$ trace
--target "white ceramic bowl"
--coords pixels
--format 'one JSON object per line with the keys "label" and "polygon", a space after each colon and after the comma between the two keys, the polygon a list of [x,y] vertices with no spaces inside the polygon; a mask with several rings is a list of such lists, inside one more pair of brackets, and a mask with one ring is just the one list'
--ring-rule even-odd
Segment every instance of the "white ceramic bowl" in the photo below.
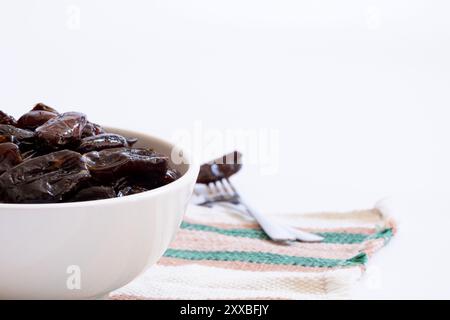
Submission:
{"label": "white ceramic bowl", "polygon": [[[87,299],[104,297],[110,292],[125,285],[158,261],[168,247],[180,224],[185,211],[197,177],[199,168],[185,152],[182,156],[184,164],[170,164],[184,175],[171,184],[147,192],[120,198],[74,203],[52,204],[0,204],[0,299]],[[174,146],[167,142],[145,134],[130,131],[109,128],[108,131],[139,138],[138,146],[149,146],[166,155],[171,155]]]}

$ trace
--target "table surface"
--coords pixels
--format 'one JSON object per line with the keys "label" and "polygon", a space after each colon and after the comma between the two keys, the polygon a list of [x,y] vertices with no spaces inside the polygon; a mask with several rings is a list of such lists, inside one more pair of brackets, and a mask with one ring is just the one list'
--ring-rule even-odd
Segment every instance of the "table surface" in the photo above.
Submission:
{"label": "table surface", "polygon": [[235,182],[252,203],[263,212],[305,212],[370,208],[385,197],[399,223],[399,234],[370,263],[367,275],[354,291],[354,298],[450,298],[450,259],[446,234],[450,226],[449,209],[450,154],[449,146],[450,24],[447,14],[450,4],[445,1],[376,1],[286,0],[277,2],[249,0],[211,1],[134,1],[126,6],[122,0],[74,1],[70,3],[57,1],[5,2],[0,3],[1,108],[16,115],[26,112],[35,102],[42,101],[63,110],[84,110],[95,122],[145,131],[189,145],[200,161],[237,147],[245,153],[247,162]]}

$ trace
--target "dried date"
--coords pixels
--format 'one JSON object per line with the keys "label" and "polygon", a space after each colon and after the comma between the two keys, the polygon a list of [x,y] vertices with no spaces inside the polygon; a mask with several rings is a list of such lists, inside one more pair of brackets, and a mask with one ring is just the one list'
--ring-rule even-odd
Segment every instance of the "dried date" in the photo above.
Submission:
{"label": "dried date", "polygon": [[59,114],[59,112],[53,108],[49,106],[42,103],[38,103],[33,107],[32,111],[45,111],[57,114]]}
{"label": "dried date", "polygon": [[13,137],[19,141],[30,141],[34,139],[35,135],[32,131],[22,129],[9,125],[0,124],[0,135],[2,136],[6,136]]}
{"label": "dried date", "polygon": [[0,135],[0,143],[11,143],[18,144],[17,138],[16,140],[15,137],[7,135]]}
{"label": "dried date", "polygon": [[181,177],[181,175],[177,170],[169,168],[166,172],[166,173],[161,183],[165,185],[170,183],[173,182]]}
{"label": "dried date", "polygon": [[68,146],[78,145],[81,141],[82,133],[87,123],[86,115],[76,112],[68,112],[59,115],[43,124],[44,125],[38,127],[35,132],[38,139],[48,147],[54,149],[59,149]]}
{"label": "dried date", "polygon": [[87,153],[93,151],[100,151],[106,149],[116,148],[123,147],[128,147],[130,146],[127,139],[121,135],[115,134],[108,134],[104,133],[106,134],[101,134],[84,138],[81,142],[80,146],[78,147],[78,151],[82,153]]}
{"label": "dried date", "polygon": [[27,130],[22,129],[9,125],[0,125],[0,140],[4,142],[11,142],[17,144],[22,152],[29,150],[34,147],[35,141],[35,136],[34,132]]}
{"label": "dried date", "polygon": [[58,114],[52,112],[41,110],[33,110],[29,112],[28,112],[18,119],[17,123],[17,127],[24,129],[33,130],[34,130],[38,127],[44,124],[51,119],[52,119],[58,116]]}
{"label": "dried date", "polygon": [[1,143],[0,146],[0,175],[9,169],[21,163],[22,161],[22,157],[19,148],[16,144],[8,142],[6,143]]}
{"label": "dried date", "polygon": [[82,133],[82,138],[84,138],[101,134],[105,133],[105,132],[101,126],[99,125],[88,121]]}
{"label": "dried date", "polygon": [[68,200],[71,202],[85,201],[98,200],[104,199],[113,198],[117,196],[115,192],[113,187],[107,186],[90,186],[79,191],[72,197]]}
{"label": "dried date", "polygon": [[41,203],[60,202],[68,195],[74,192],[91,177],[89,171],[82,155],[76,152],[67,150],[55,152],[28,160],[5,171],[0,177],[0,198],[3,202],[12,203]]}
{"label": "dried date", "polygon": [[17,124],[16,120],[11,116],[7,114],[2,111],[0,111],[0,124],[2,124],[16,126]]}
{"label": "dried date", "polygon": [[118,190],[117,195],[118,197],[122,197],[126,196],[140,193],[153,189],[153,187],[151,188],[147,188],[141,185],[138,184],[134,183],[127,185],[125,185],[121,188]]}
{"label": "dried date", "polygon": [[101,181],[113,181],[125,176],[137,176],[143,178],[157,178],[164,177],[168,166],[168,158],[149,149],[137,148],[116,148],[114,149],[107,149],[100,151],[94,151],[84,155],[87,161],[88,167],[93,177]]}

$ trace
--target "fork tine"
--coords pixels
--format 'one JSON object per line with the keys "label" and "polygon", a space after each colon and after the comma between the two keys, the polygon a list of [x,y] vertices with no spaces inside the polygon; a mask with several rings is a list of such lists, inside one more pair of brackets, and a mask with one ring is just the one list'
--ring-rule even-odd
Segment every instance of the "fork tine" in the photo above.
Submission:
{"label": "fork tine", "polygon": [[226,183],[225,183],[224,179],[222,179],[216,182],[216,187],[220,190],[223,195],[228,196],[233,196],[233,191],[228,188]]}
{"label": "fork tine", "polygon": [[205,186],[207,186],[207,190],[208,194],[212,197],[217,193],[213,183],[208,184]]}
{"label": "fork tine", "polygon": [[224,195],[224,191],[221,185],[220,180],[218,181],[216,181],[212,184],[214,185],[216,190],[219,195]]}
{"label": "fork tine", "polygon": [[228,179],[230,178],[225,178],[224,180],[226,181],[228,186],[230,189],[234,194],[238,194],[237,190],[235,188],[232,184],[230,180]]}
{"label": "fork tine", "polygon": [[225,189],[224,191],[224,189],[220,181],[220,180],[215,182],[215,187],[219,196],[227,196],[227,193]]}
{"label": "fork tine", "polygon": [[227,183],[226,178],[225,178],[221,180],[222,186],[224,190],[227,190],[225,191],[229,194],[233,194],[233,190],[229,187],[228,181]]}

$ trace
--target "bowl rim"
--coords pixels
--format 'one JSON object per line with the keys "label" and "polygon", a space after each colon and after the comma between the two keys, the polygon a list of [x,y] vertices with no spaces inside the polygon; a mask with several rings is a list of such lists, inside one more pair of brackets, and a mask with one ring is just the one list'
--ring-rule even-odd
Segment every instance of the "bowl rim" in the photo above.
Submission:
{"label": "bowl rim", "polygon": [[200,165],[194,162],[194,159],[189,152],[172,142],[147,133],[110,126],[104,126],[103,128],[111,132],[119,131],[129,136],[144,136],[156,142],[156,143],[170,146],[172,150],[179,150],[182,154],[183,164],[187,165],[188,167],[187,171],[178,179],[166,185],[154,189],[131,195],[107,199],[74,202],[60,203],[35,203],[27,204],[5,203],[0,203],[0,210],[5,209],[28,209],[33,210],[51,208],[72,208],[77,207],[81,208],[99,205],[110,205],[136,201],[140,199],[157,196],[162,193],[166,192],[188,182],[192,179],[196,181],[199,171]]}

